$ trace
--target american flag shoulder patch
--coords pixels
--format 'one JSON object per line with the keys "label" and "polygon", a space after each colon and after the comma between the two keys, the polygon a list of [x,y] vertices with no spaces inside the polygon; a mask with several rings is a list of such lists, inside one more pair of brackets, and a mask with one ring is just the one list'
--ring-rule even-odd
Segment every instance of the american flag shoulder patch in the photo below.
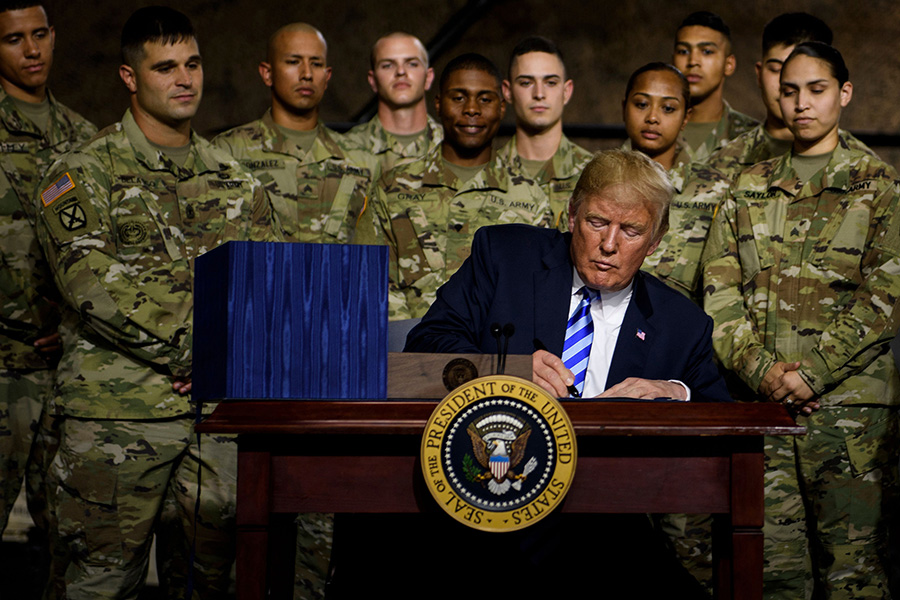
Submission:
{"label": "american flag shoulder patch", "polygon": [[75,184],[68,172],[67,172],[55,182],[46,188],[41,194],[41,199],[44,207],[47,207],[60,197],[75,188]]}

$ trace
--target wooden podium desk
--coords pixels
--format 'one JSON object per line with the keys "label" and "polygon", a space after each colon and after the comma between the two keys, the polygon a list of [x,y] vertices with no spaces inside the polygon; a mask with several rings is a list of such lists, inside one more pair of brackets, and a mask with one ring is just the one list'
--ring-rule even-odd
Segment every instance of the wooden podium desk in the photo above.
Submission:
{"label": "wooden podium desk", "polygon": [[[712,513],[714,517],[714,550],[717,578],[717,598],[758,599],[762,597],[763,445],[764,435],[794,435],[804,433],[782,405],[767,403],[608,402],[562,402],[572,421],[578,438],[578,460],[573,484],[560,510],[575,513]],[[396,400],[392,401],[231,401],[221,402],[212,415],[196,428],[201,433],[239,433],[237,520],[237,591],[239,600],[263,600],[276,574],[277,561],[269,560],[270,525],[275,525],[277,515],[304,512],[403,513],[439,510],[425,486],[418,458],[421,434],[437,401]]]}

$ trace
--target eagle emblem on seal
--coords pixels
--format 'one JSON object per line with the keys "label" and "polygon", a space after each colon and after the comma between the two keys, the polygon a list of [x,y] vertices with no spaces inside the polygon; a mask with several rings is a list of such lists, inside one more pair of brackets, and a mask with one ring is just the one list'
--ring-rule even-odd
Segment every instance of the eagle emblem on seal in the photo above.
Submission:
{"label": "eagle emblem on seal", "polygon": [[519,473],[514,472],[524,458],[528,439],[531,433],[531,427],[515,416],[507,413],[491,413],[469,424],[467,432],[471,439],[475,458],[486,471],[479,474],[473,474],[472,480],[487,486],[488,490],[497,495],[505,494],[511,487],[518,491],[527,477],[537,466],[537,458],[531,457]]}

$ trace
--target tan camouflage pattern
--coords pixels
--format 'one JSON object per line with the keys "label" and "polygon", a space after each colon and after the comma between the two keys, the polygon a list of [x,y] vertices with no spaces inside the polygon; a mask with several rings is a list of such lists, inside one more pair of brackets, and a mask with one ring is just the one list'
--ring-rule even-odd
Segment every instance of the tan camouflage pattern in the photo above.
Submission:
{"label": "tan camouflage pattern", "polygon": [[[12,370],[0,370],[0,532],[5,530],[9,516],[27,473],[30,485],[37,484],[37,488],[29,490],[29,500],[38,499],[42,504],[46,502],[43,487],[43,474],[32,468],[32,453],[39,450],[33,442],[46,396],[50,393],[53,379],[53,370],[43,369],[30,371],[16,369]],[[31,507],[39,510],[32,511],[36,517],[45,519],[38,524],[46,528],[45,506]],[[35,483],[34,476],[38,477]]]}
{"label": "tan camouflage pattern", "polygon": [[190,412],[188,399],[171,391],[173,376],[189,377],[191,369],[193,263],[196,257],[229,240],[278,240],[264,188],[228,155],[192,133],[192,150],[184,169],[151,147],[128,111],[122,121],[105,129],[86,146],[59,159],[43,180],[41,191],[68,174],[75,187],[45,206],[39,193],[34,202],[40,208],[36,231],[66,305],[60,329],[64,352],[57,371],[56,411],[79,417],[129,419],[165,418]]}
{"label": "tan camouflage pattern", "polygon": [[357,222],[366,227],[365,243],[373,243],[374,227],[371,214],[366,214],[370,174],[359,156],[342,150],[337,141],[338,135],[319,122],[317,138],[307,154],[278,130],[269,109],[261,119],[222,133],[213,140],[214,145],[227,151],[248,171],[252,173],[266,188],[285,241],[317,243],[348,243],[354,241]]}
{"label": "tan camouflage pattern", "polygon": [[48,92],[50,107],[49,124],[46,135],[16,108],[12,99],[0,89],[0,256],[2,263],[0,270],[0,369],[45,369],[50,367],[44,358],[36,353],[32,344],[34,340],[55,330],[59,316],[47,298],[56,299],[57,294],[38,243],[35,238],[32,223],[34,215],[30,200],[45,171],[56,158],[95,135],[97,129],[81,116],[62,105]]}
{"label": "tan camouflage pattern", "polygon": [[334,513],[301,513],[296,518],[297,532],[294,584],[294,598],[298,600],[323,600],[326,596],[326,583],[328,579],[333,546],[334,522]]}
{"label": "tan camouflage pattern", "polygon": [[[834,592],[834,598],[887,596],[868,594],[885,586],[878,552],[885,534],[881,498],[896,495],[896,406],[900,400],[900,379],[887,345],[897,332],[895,304],[900,294],[900,218],[897,214],[899,189],[894,169],[842,140],[825,169],[804,184],[797,180],[789,154],[755,165],[741,173],[717,213],[704,254],[704,307],[715,321],[713,343],[719,360],[754,391],[775,361],[801,362],[800,375],[818,396],[822,409],[800,422],[808,427],[808,434],[795,440],[767,439],[766,506],[766,598],[800,598],[805,596],[811,576],[807,564],[812,564],[817,586],[854,590],[853,594]],[[808,535],[812,561],[804,556]]]}
{"label": "tan camouflage pattern", "polygon": [[[769,600],[788,600],[813,597],[843,599],[870,598],[891,598],[886,572],[887,538],[883,516],[897,506],[897,457],[900,450],[900,423],[896,407],[850,405],[824,407],[805,420],[809,433],[804,436],[785,438],[778,437],[766,438],[765,454],[766,460],[765,485],[766,511],[764,557],[764,599]],[[819,519],[808,522],[806,508]]]}
{"label": "tan camouflage pattern", "polygon": [[[707,166],[720,172],[731,180],[735,179],[742,171],[755,164],[778,157],[772,154],[765,131],[764,124],[759,124],[728,142],[713,153],[705,162]],[[878,158],[877,154],[848,131],[839,129],[839,136],[848,148],[862,151]]]}
{"label": "tan camouflage pattern", "polygon": [[741,174],[721,207],[704,253],[704,307],[715,320],[714,346],[725,367],[735,371],[754,391],[775,361],[804,361],[799,373],[826,404],[896,404],[900,399],[900,382],[887,346],[900,324],[893,307],[900,293],[900,216],[896,215],[898,207],[898,186],[894,169],[872,156],[839,144],[826,168],[805,185],[797,180],[788,155],[759,164]]}
{"label": "tan camouflage pattern", "polygon": [[434,300],[437,289],[455,273],[470,254],[473,236],[480,226],[504,223],[521,223],[549,227],[552,220],[548,199],[540,187],[532,180],[513,172],[494,155],[482,171],[464,183],[444,164],[439,147],[423,160],[400,166],[385,174],[377,189],[375,207],[383,233],[389,247],[389,319],[394,320],[422,317]]}
{"label": "tan camouflage pattern", "polygon": [[698,162],[670,172],[670,178],[675,188],[675,194],[669,208],[669,227],[658,247],[643,263],[641,269],[658,277],[671,287],[696,303],[701,305],[700,280],[700,261],[711,223],[717,207],[729,189],[730,181],[720,174]]}
{"label": "tan camouflage pattern", "polygon": [[724,112],[722,117],[701,145],[696,148],[691,148],[686,144],[683,135],[680,139],[684,150],[689,158],[688,162],[698,162],[705,161],[713,152],[726,143],[757,125],[758,121],[733,109],[727,101],[723,101],[724,105]]}
{"label": "tan camouflage pattern", "polygon": [[[533,178],[549,199],[552,216],[551,226],[563,231],[568,231],[568,207],[570,199],[583,169],[594,156],[591,152],[573,143],[563,135],[556,153]],[[523,176],[528,177],[517,148],[515,135],[497,152],[497,157],[515,172]]]}
{"label": "tan camouflage pattern", "polygon": [[[681,133],[675,143],[676,149],[672,167],[668,171],[674,186],[677,179],[675,178],[683,177],[686,171],[687,166],[691,163],[691,158],[684,138]],[[630,140],[626,140],[620,148],[627,150],[634,150]]]}
{"label": "tan camouflage pattern", "polygon": [[34,232],[32,198],[43,173],[58,156],[90,138],[97,130],[92,124],[57,101],[48,90],[49,116],[46,134],[19,111],[13,99],[0,89],[0,262],[0,391],[0,534],[6,529],[9,513],[25,479],[29,511],[35,523],[43,530],[47,530],[49,521],[45,485],[47,462],[55,452],[55,441],[43,436],[36,436],[44,404],[52,390],[53,378],[52,364],[34,349],[33,341],[55,331],[59,320],[58,311],[54,305],[58,294]]}
{"label": "tan camouflage pattern", "polygon": [[393,135],[385,129],[377,114],[367,122],[357,125],[342,135],[337,141],[341,147],[364,158],[366,168],[370,170],[372,186],[378,183],[382,174],[399,165],[421,159],[440,145],[443,139],[443,131],[441,125],[429,115],[427,121],[425,137],[417,139],[405,145]]}
{"label": "tan camouflage pattern", "polygon": [[[235,440],[230,436],[203,436],[199,445],[189,417],[148,421],[86,420],[66,417],[62,426],[62,443],[49,474],[57,492],[53,500],[61,540],[72,556],[65,574],[66,600],[113,598],[136,598],[143,584],[153,532],[158,535],[158,562],[161,587],[168,598],[184,598],[197,494],[201,497],[194,568],[194,599],[226,599],[235,549],[234,537],[237,455]],[[203,466],[198,492],[198,464]]]}

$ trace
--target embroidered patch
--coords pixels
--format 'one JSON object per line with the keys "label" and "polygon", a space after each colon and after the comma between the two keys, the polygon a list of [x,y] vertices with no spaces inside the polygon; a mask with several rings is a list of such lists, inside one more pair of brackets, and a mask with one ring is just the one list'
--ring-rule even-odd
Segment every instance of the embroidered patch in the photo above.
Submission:
{"label": "embroidered patch", "polygon": [[67,206],[59,211],[59,220],[64,229],[68,231],[76,231],[83,228],[87,225],[87,218],[83,209],[80,204],[75,203]]}
{"label": "embroidered patch", "polygon": [[146,224],[139,222],[131,221],[120,224],[118,230],[118,235],[123,244],[128,245],[137,245],[142,243],[148,238],[148,228]]}
{"label": "embroidered patch", "polygon": [[41,199],[44,206],[47,207],[60,197],[70,191],[75,189],[75,184],[68,172],[67,172],[55,182],[46,188],[41,194]]}

